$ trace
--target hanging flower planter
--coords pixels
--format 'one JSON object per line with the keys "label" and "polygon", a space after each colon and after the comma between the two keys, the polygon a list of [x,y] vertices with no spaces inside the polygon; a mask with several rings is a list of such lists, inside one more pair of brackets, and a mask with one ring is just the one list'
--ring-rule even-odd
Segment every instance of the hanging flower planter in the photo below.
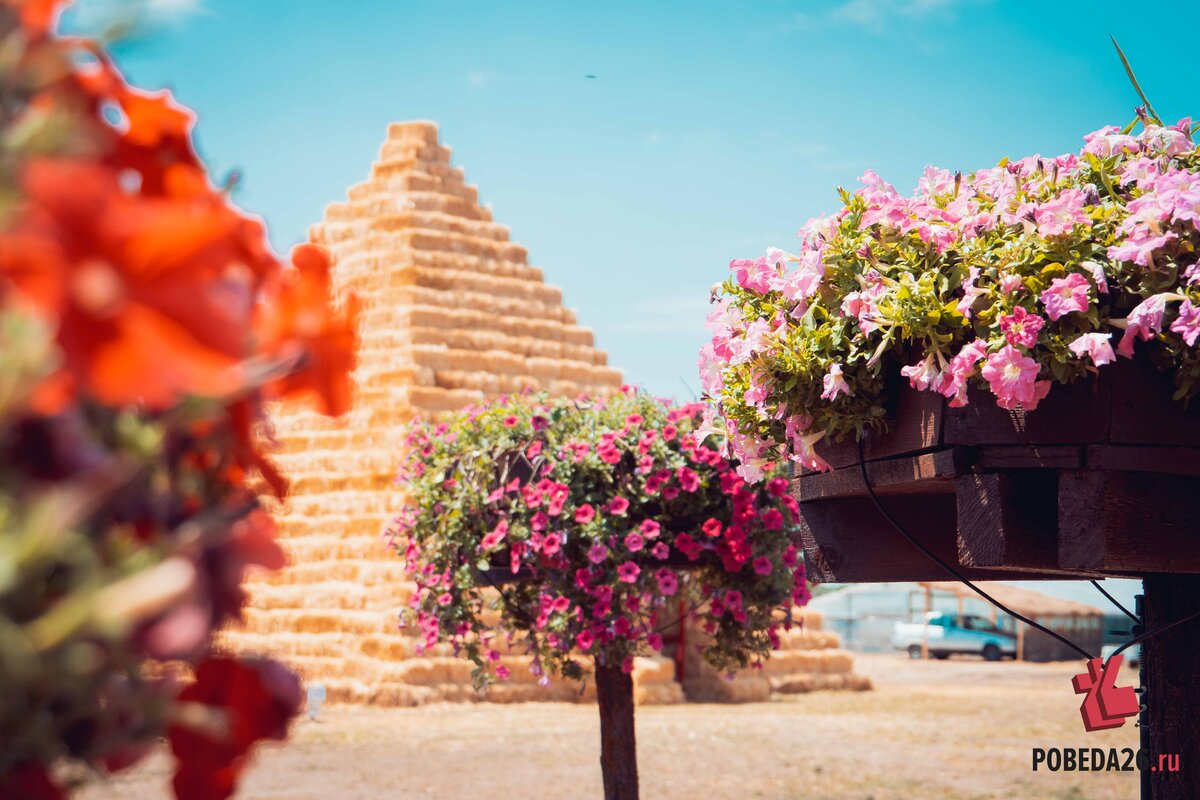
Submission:
{"label": "hanging flower planter", "polygon": [[761,464],[785,454],[805,470],[796,483],[811,577],[819,581],[874,581],[942,578],[941,568],[896,536],[878,510],[851,500],[865,494],[855,438],[864,437],[868,473],[896,516],[916,530],[938,554],[979,577],[1127,574],[1166,570],[1200,570],[1200,554],[1182,514],[1189,512],[1200,427],[1186,404],[1200,389],[1200,268],[1195,257],[1200,246],[1200,158],[1187,120],[1169,128],[1146,117],[1140,134],[1108,127],[1089,135],[1081,152],[1052,158],[1033,156],[966,175],[928,167],[913,196],[903,196],[869,170],[838,214],[805,225],[798,255],[775,250],[756,260],[737,260],[709,321],[715,335],[700,357],[705,389],[727,421],[731,444],[749,478]]}
{"label": "hanging flower planter", "polygon": [[[750,479],[771,460],[787,457],[801,470],[793,482],[809,576],[816,582],[945,579],[945,569],[905,538],[905,534],[969,578],[1080,578],[1116,575],[1145,577],[1147,625],[1186,619],[1200,607],[1200,579],[1179,573],[1200,573],[1200,370],[1200,159],[1190,119],[1166,127],[1148,106],[1124,129],[1108,127],[1089,135],[1081,152],[1050,158],[1033,156],[964,175],[928,167],[913,195],[903,196],[869,170],[855,192],[841,190],[842,210],[804,225],[797,254],[773,249],[757,260],[735,260],[708,320],[714,338],[700,353],[705,394],[726,422],[731,447]],[[1146,642],[1152,751],[1200,754],[1200,739],[1188,728],[1199,709],[1195,694],[1177,689],[1180,675],[1192,674],[1200,644],[1200,624],[1190,622]],[[1155,778],[1155,797],[1196,797],[1200,780]],[[880,503],[869,497],[864,471]]]}

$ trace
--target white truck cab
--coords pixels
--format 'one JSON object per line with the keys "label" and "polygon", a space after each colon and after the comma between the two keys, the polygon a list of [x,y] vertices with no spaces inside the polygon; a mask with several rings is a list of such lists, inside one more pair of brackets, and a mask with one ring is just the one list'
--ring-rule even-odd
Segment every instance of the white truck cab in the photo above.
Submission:
{"label": "white truck cab", "polygon": [[989,661],[1016,656],[1016,635],[1000,628],[987,618],[970,615],[959,615],[933,611],[926,613],[922,623],[895,623],[891,644],[897,649],[906,651],[914,659],[921,658],[924,644],[927,638],[929,654],[935,658],[944,659],[955,653],[978,655]]}

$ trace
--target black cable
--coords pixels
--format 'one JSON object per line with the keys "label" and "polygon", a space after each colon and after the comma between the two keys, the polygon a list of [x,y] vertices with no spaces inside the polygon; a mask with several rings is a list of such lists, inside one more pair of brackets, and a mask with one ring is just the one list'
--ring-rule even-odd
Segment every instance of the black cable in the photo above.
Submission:
{"label": "black cable", "polygon": [[1126,608],[1109,593],[1105,590],[1097,580],[1093,579],[1089,582],[1100,592],[1115,606],[1133,621],[1140,624],[1140,619]]}
{"label": "black cable", "polygon": [[1115,656],[1119,654],[1129,647],[1142,641],[1157,635],[1177,626],[1196,618],[1200,617],[1200,612],[1196,612],[1187,616],[1162,626],[1153,631],[1149,631],[1126,642],[1114,651],[1105,661],[1105,666]]}
{"label": "black cable", "polygon": [[882,505],[870,481],[866,468],[864,442],[861,436],[858,440],[859,465],[864,485],[869,496],[878,510],[892,527],[896,529],[907,541],[965,585],[1000,610],[1063,643],[1090,661],[1092,656],[1073,642],[1052,630],[1012,610],[994,598],[975,584],[913,537]]}

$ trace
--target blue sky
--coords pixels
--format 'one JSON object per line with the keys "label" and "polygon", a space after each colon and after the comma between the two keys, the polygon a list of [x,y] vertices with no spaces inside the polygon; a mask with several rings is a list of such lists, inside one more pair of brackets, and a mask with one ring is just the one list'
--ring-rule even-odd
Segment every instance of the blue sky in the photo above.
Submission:
{"label": "blue sky", "polygon": [[927,163],[967,171],[1009,157],[1075,151],[1083,134],[1108,123],[1126,123],[1137,100],[1107,39],[1110,31],[1121,41],[1158,111],[1167,119],[1200,112],[1194,50],[1170,34],[1200,24],[1200,4],[1163,2],[1140,14],[1124,2],[1004,2],[1000,0],[873,0],[722,2],[506,2],[359,0],[339,3],[258,0],[80,0],[72,25],[93,26],[116,9],[140,8],[149,33],[118,48],[119,61],[136,84],[170,88],[200,115],[197,141],[216,174],[241,170],[240,205],[267,218],[276,247],[290,248],[348,186],[365,178],[389,121],[435,120],[468,178],[565,296],[626,376],[660,394],[687,397],[699,387],[694,364],[710,285],[724,278],[730,258],[760,254],[770,244],[788,248],[803,221],[836,207],[835,186],[851,186],[867,167],[907,190]]}
{"label": "blue sky", "polygon": [[1081,135],[1108,122],[1125,123],[1137,101],[1106,37],[1117,34],[1161,114],[1172,118],[1200,110],[1192,48],[1161,44],[1165,25],[1185,31],[1200,23],[1200,3],[1157,3],[1153,14],[1131,13],[1128,3],[953,0],[876,0],[721,2],[407,2],[368,0],[338,3],[253,0],[79,0],[76,23],[92,24],[114,8],[141,7],[152,34],[119,48],[119,60],[133,80],[146,87],[168,86],[201,116],[197,134],[203,154],[218,174],[237,168],[244,175],[237,201],[268,220],[276,247],[289,248],[351,184],[363,179],[391,120],[434,119],[471,182],[565,296],[626,376],[660,394],[688,397],[698,386],[695,367],[709,285],[724,278],[730,258],[760,254],[769,244],[788,248],[803,221],[836,207],[835,186],[852,186],[867,166],[907,190],[927,163],[966,170],[1035,152],[1054,154],[1077,148]]}

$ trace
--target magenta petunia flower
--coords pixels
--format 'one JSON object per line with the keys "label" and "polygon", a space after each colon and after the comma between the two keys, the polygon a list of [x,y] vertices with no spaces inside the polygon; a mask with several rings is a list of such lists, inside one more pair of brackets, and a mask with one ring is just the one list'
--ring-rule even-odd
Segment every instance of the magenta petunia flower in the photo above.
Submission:
{"label": "magenta petunia flower", "polygon": [[771,561],[768,557],[757,557],[753,562],[753,568],[756,574],[763,576],[770,575],[773,570],[773,565]]}
{"label": "magenta petunia flower", "polygon": [[595,564],[599,564],[606,560],[610,550],[603,544],[597,543],[592,545],[588,552],[588,558],[591,563]]}
{"label": "magenta petunia flower", "polygon": [[670,569],[662,568],[655,572],[655,578],[658,585],[659,593],[667,597],[672,596],[676,593],[678,586],[678,579]]}
{"label": "magenta petunia flower", "polygon": [[627,549],[631,552],[636,552],[643,549],[645,540],[639,533],[634,532],[627,535],[624,540],[624,543]]}
{"label": "magenta petunia flower", "polygon": [[589,504],[585,503],[577,508],[575,515],[575,521],[580,524],[586,524],[592,521],[596,516],[595,509]]}
{"label": "magenta petunia flower", "polygon": [[668,558],[669,554],[669,548],[664,542],[658,542],[651,548],[651,552],[654,557],[660,560],[664,560]]}
{"label": "magenta petunia flower", "polygon": [[720,536],[723,530],[721,522],[715,518],[710,518],[702,524],[702,531],[710,538],[716,538]]}
{"label": "magenta petunia flower", "polygon": [[558,533],[553,533],[546,536],[542,542],[542,552],[548,556],[552,556],[560,552],[562,540],[562,536]]}
{"label": "magenta petunia flower", "polygon": [[1089,281],[1080,273],[1071,273],[1064,278],[1057,278],[1051,281],[1050,287],[1042,293],[1041,299],[1046,308],[1046,313],[1050,320],[1054,321],[1069,313],[1076,312],[1086,312],[1090,303],[1089,295],[1090,285]]}
{"label": "magenta petunia flower", "polygon": [[1012,314],[1000,316],[1000,326],[1008,344],[1028,348],[1034,347],[1037,341],[1039,331],[1042,329],[1044,322],[1043,318],[1035,314],[1031,314],[1022,306],[1017,306]]}
{"label": "magenta petunia flower", "polygon": [[660,524],[653,520],[644,520],[641,524],[640,528],[642,533],[645,538],[650,539],[656,538],[660,534],[661,528]]}
{"label": "magenta petunia flower", "polygon": [[677,470],[677,475],[681,488],[688,493],[692,493],[698,490],[700,486],[700,477],[695,471],[687,467],[682,467]]}
{"label": "magenta petunia flower", "polygon": [[619,581],[626,583],[632,583],[636,582],[641,571],[639,566],[631,561],[627,561],[618,566],[617,570]]}

